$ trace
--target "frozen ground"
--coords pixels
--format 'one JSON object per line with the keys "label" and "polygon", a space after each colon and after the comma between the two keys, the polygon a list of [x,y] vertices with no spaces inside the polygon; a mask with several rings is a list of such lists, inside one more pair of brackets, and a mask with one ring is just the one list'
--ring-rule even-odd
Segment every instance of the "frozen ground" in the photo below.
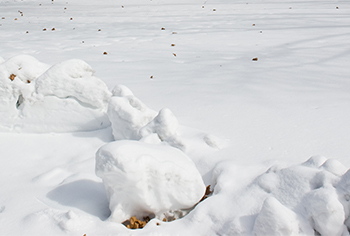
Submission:
{"label": "frozen ground", "polygon": [[[4,131],[0,133],[1,150],[0,155],[0,235],[132,235],[313,235],[315,230],[322,235],[348,235],[349,219],[349,191],[350,145],[350,77],[350,3],[346,1],[257,1],[239,1],[219,0],[215,1],[107,0],[103,1],[55,0],[31,1],[0,0],[0,57],[6,61],[15,56],[26,54],[49,66],[73,59],[84,60],[95,72],[94,76],[104,82],[110,91],[118,84],[126,85],[140,101],[155,112],[168,107],[179,122],[180,139],[186,148],[179,146],[195,163],[206,185],[212,185],[213,195],[198,205],[191,213],[180,220],[168,223],[153,221],[141,230],[128,230],[122,224],[106,221],[110,214],[107,197],[102,181],[95,173],[95,153],[102,146],[113,141],[115,136],[110,126],[92,131],[69,132],[67,124],[80,130],[90,130],[91,123],[82,122],[77,115],[86,113],[86,107],[78,114],[68,112],[70,106],[53,118],[63,121],[64,132],[50,131],[50,121],[38,114],[40,122],[32,122],[37,128],[41,123],[45,129],[25,133],[17,126],[12,132]],[[98,104],[90,114],[92,118],[106,111],[105,105]],[[0,112],[1,125],[12,123],[6,112]],[[173,146],[179,144],[171,139],[168,143]]]}

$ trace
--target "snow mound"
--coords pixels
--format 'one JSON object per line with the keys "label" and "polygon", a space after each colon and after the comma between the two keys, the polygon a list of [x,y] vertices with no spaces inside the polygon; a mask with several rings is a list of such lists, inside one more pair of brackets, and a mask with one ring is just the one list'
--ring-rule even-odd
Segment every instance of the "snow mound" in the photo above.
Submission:
{"label": "snow mound", "polygon": [[205,187],[200,174],[191,159],[178,149],[165,145],[149,144],[138,141],[129,141],[125,140],[110,143],[100,148],[96,154],[96,174],[103,180],[109,200],[109,204],[111,212],[110,221],[122,222],[133,216],[140,218],[153,214],[161,220],[167,212],[190,208],[194,206],[203,196],[205,192]]}
{"label": "snow mound", "polygon": [[108,103],[111,93],[103,82],[98,78],[93,76],[93,71],[91,67],[83,61],[75,59],[59,63],[51,67],[38,61],[33,57],[26,55],[20,55],[7,60],[0,65],[0,131],[33,132],[67,132],[93,130],[105,127],[110,125],[107,115],[107,109]]}
{"label": "snow mound", "polygon": [[111,95],[104,82],[94,76],[94,71],[88,64],[81,60],[76,59],[72,59],[57,64],[52,67],[37,79],[36,84],[36,92],[45,96],[55,96],[61,98],[61,99],[70,98],[76,99],[81,105],[96,108],[105,107]]}
{"label": "snow mound", "polygon": [[110,100],[108,108],[108,116],[111,123],[115,140],[139,140],[150,143],[160,143],[162,142],[174,147],[181,149],[183,151],[198,150],[199,146],[220,149],[224,147],[224,142],[215,136],[201,133],[197,131],[192,131],[188,128],[180,125],[177,119],[170,109],[166,108],[162,109],[157,113],[157,112],[149,108],[134,95],[126,86],[118,85],[112,91],[113,96]]}
{"label": "snow mound", "polygon": [[30,83],[47,70],[49,66],[36,60],[35,58],[28,55],[21,55],[10,58],[7,61],[3,61],[0,65],[0,112],[11,112],[11,114],[16,113],[16,104],[20,95],[30,97],[34,89]]}
{"label": "snow mound", "polygon": [[136,98],[130,90],[124,86],[118,86],[113,89],[113,96],[110,100],[108,108],[108,116],[112,124],[113,133],[115,140],[131,139],[132,140],[139,140],[141,137],[139,133],[139,130],[154,118],[156,114],[156,112],[150,109],[143,103],[137,98]]}
{"label": "snow mound", "polygon": [[340,163],[332,159],[327,160],[325,157],[315,156],[302,164],[286,168],[272,167],[264,174],[254,180],[251,189],[257,186],[262,190],[261,197],[266,199],[263,204],[254,225],[254,235],[290,235],[309,234],[315,230],[322,235],[326,236],[335,235],[342,235],[347,231],[343,221],[348,220],[350,208],[347,200],[341,201],[341,199],[347,199],[347,195],[349,191],[346,183],[347,173],[342,176],[339,174],[344,173],[344,166]]}
{"label": "snow mound", "polygon": [[270,197],[265,200],[263,205],[261,211],[256,219],[253,231],[256,236],[264,236],[268,235],[273,236],[278,235],[282,236],[297,235],[299,234],[299,226],[296,214],[292,211],[281,204],[278,200],[273,197]]}

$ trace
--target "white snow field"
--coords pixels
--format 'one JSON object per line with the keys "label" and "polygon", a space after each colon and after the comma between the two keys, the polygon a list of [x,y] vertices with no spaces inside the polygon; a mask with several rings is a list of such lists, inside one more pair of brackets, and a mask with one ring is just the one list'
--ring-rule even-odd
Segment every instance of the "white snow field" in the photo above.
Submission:
{"label": "white snow field", "polygon": [[[165,236],[252,235],[304,235],[341,236],[349,235],[350,215],[350,2],[343,0],[307,0],[303,1],[279,0],[103,0],[0,0],[0,235],[160,235]],[[131,230],[119,223],[134,215],[140,218],[145,215],[156,216],[142,229]],[[211,185],[212,195],[199,203],[207,185]],[[163,222],[163,217],[176,220]]]}

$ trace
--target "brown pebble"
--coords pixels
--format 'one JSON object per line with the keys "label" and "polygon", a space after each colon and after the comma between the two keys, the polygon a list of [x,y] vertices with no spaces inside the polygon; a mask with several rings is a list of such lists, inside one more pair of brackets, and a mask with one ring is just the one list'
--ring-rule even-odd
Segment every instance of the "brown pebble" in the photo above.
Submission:
{"label": "brown pebble", "polygon": [[52,31],[55,31],[55,28],[52,28]]}
{"label": "brown pebble", "polygon": [[176,58],[177,55],[174,53],[173,54]]}
{"label": "brown pebble", "polygon": [[171,44],[171,46],[175,46],[175,44]]}
{"label": "brown pebble", "polygon": [[104,55],[107,55],[107,52],[103,52]]}
{"label": "brown pebble", "polygon": [[258,58],[253,58],[252,61],[258,61]]}
{"label": "brown pebble", "polygon": [[15,74],[11,74],[9,78],[12,82],[15,78],[17,76]]}
{"label": "brown pebble", "polygon": [[46,31],[46,28],[44,28],[43,31]]}
{"label": "brown pebble", "polygon": [[161,28],[161,30],[165,30],[165,28]]}

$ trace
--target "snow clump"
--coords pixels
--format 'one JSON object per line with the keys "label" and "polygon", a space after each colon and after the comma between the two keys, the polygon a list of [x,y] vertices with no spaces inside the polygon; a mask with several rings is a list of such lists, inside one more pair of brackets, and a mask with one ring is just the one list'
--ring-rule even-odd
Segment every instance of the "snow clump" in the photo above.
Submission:
{"label": "snow clump", "polygon": [[180,150],[164,144],[150,144],[137,141],[124,140],[110,143],[100,148],[96,154],[96,174],[103,180],[109,200],[109,205],[111,212],[110,221],[122,222],[133,216],[140,218],[154,214],[159,219],[166,218],[167,213],[190,208],[200,201],[205,192],[205,186],[200,174],[192,160]]}

